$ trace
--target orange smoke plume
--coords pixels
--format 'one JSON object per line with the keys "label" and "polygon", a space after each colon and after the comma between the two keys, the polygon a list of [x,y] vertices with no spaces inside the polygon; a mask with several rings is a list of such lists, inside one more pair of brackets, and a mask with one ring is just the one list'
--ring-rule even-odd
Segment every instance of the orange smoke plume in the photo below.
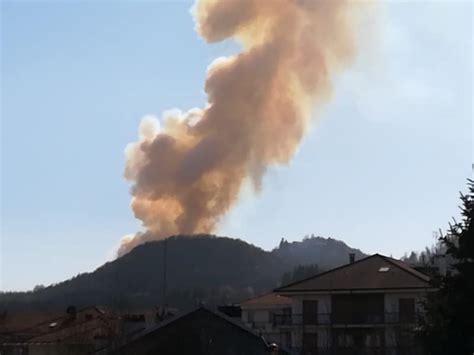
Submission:
{"label": "orange smoke plume", "polygon": [[250,180],[257,191],[260,187],[262,178],[268,166],[287,164],[293,156],[307,130],[313,108],[330,97],[332,76],[351,62],[354,53],[353,22],[353,3],[341,0],[206,0],[197,2],[194,11],[198,33],[209,43],[232,37],[241,44],[243,51],[234,57],[216,59],[209,69],[205,87],[209,102],[204,109],[194,109],[185,113],[175,112],[165,115],[162,128],[156,119],[145,117],[141,124],[139,141],[128,146],[125,176],[132,184],[132,207],[136,217],[142,221],[146,231],[123,241],[119,251],[119,256],[144,241],[166,238],[171,235],[213,232],[222,217],[236,201],[244,181]]}

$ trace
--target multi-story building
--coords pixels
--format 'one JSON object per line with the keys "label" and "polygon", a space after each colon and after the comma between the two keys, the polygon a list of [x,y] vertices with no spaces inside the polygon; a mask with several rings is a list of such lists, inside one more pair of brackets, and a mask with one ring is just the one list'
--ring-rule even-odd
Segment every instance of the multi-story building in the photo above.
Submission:
{"label": "multi-story building", "polygon": [[[273,314],[272,324],[277,328],[273,331],[280,334],[280,339],[291,338],[287,347],[295,353],[308,355],[319,354],[358,354],[410,355],[420,353],[421,349],[414,334],[423,315],[423,307],[422,302],[427,293],[433,290],[428,277],[401,261],[381,255],[376,254],[354,262],[353,256],[348,264],[297,282],[275,289],[274,294],[291,299],[291,311],[285,311],[285,314]],[[282,344],[289,342],[280,340]]]}
{"label": "multi-story building", "polygon": [[292,345],[292,339],[291,328],[283,326],[291,324],[292,307],[297,301],[292,298],[281,296],[275,293],[269,293],[250,299],[240,304],[242,312],[242,321],[246,326],[251,328],[266,339],[269,343],[275,343],[290,349]]}

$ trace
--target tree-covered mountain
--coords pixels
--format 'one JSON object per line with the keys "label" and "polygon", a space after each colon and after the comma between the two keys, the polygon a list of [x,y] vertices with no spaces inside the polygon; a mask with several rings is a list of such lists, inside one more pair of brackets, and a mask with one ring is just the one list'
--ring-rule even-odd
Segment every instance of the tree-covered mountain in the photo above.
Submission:
{"label": "tree-covered mountain", "polygon": [[321,265],[320,269],[328,269],[348,262],[348,253],[353,252],[359,257],[364,254],[336,240],[317,237],[307,238],[301,242],[281,242],[279,247],[269,252],[241,240],[207,235],[179,236],[140,245],[127,254],[98,268],[94,272],[81,274],[66,281],[46,287],[37,287],[33,292],[9,293],[0,294],[0,309],[40,309],[63,308],[69,306],[101,305],[122,309],[149,307],[164,304],[180,307],[190,306],[199,302],[210,304],[218,304],[236,302],[279,286],[283,275],[295,269],[300,265],[315,264]]}
{"label": "tree-covered mountain", "polygon": [[301,241],[289,242],[284,239],[281,239],[279,246],[272,251],[273,254],[284,260],[292,266],[317,264],[320,270],[325,270],[348,263],[348,255],[351,253],[355,254],[355,260],[368,256],[357,249],[352,248],[343,242],[332,238],[325,238],[312,235],[306,237]]}

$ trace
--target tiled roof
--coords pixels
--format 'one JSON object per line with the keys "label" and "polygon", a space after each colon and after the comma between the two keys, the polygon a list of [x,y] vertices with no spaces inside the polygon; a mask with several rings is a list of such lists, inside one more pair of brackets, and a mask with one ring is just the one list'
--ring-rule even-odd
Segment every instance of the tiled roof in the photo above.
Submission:
{"label": "tiled roof", "polygon": [[373,255],[350,264],[345,265],[297,282],[281,287],[275,290],[276,293],[317,291],[371,290],[404,289],[425,289],[430,288],[429,277],[412,268],[407,264],[395,259],[378,254]]}
{"label": "tiled roof", "polygon": [[95,307],[88,307],[79,310],[74,314],[66,314],[44,321],[33,326],[29,326],[23,329],[17,331],[12,335],[24,342],[55,342],[69,338],[74,335],[89,333],[95,329],[104,328],[108,331],[113,332],[111,325],[112,318],[108,317],[103,311]]}
{"label": "tiled roof", "polygon": [[33,327],[37,325],[48,321],[49,320],[58,318],[64,312],[57,312],[21,311],[16,312],[8,312],[4,319],[0,319],[0,333],[13,333],[25,330]]}

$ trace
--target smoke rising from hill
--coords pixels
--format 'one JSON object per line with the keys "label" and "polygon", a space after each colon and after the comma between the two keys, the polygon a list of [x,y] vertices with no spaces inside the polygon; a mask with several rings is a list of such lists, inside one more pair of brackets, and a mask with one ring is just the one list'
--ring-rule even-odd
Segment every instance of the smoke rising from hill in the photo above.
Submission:
{"label": "smoke rising from hill", "polygon": [[209,68],[205,86],[209,103],[202,109],[193,109],[187,112],[170,112],[163,118],[161,127],[156,119],[147,116],[141,123],[139,141],[128,146],[125,176],[132,184],[132,208],[136,217],[142,221],[146,231],[123,240],[119,250],[119,255],[128,251],[137,244],[178,234],[209,233],[215,229],[221,218],[235,203],[244,182],[250,180],[256,191],[260,190],[263,175],[269,166],[287,164],[295,153],[309,125],[312,110],[330,97],[332,76],[352,62],[355,51],[354,27],[355,3],[339,0],[324,1],[302,0],[208,0],[197,2],[194,9],[197,31],[208,43],[233,38],[241,44],[242,52],[235,56],[215,60]]}

